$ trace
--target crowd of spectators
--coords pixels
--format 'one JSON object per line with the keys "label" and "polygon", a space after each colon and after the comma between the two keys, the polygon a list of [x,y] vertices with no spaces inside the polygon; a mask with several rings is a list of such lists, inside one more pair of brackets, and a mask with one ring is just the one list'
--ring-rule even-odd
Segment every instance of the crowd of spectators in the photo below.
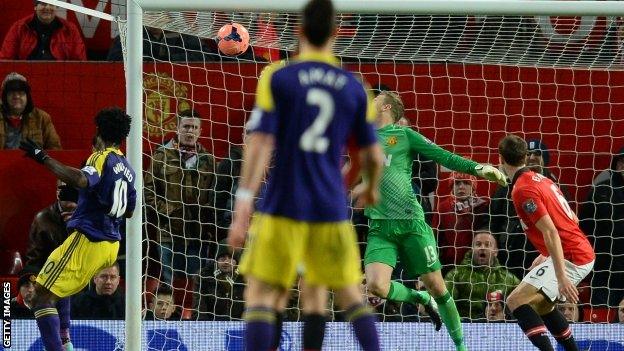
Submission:
{"label": "crowd of spectators", "polygon": [[[201,142],[203,117],[190,108],[177,114],[175,135],[157,148],[152,154],[144,175],[145,213],[146,232],[151,246],[147,251],[150,264],[159,266],[153,277],[157,283],[155,289],[146,289],[144,319],[238,320],[242,317],[244,281],[237,268],[239,256],[229,250],[224,240],[231,218],[241,165],[242,151],[238,145],[230,145],[228,156],[218,161]],[[427,218],[436,230],[440,256],[447,285],[455,300],[460,314],[465,320],[493,322],[511,320],[505,309],[505,299],[526,273],[537,253],[527,239],[510,199],[510,186],[497,188],[490,197],[483,193],[474,177],[454,172],[450,174],[451,193],[439,193],[438,168],[425,158],[413,164],[413,187],[426,212]],[[624,323],[624,183],[624,146],[612,158],[611,166],[592,187],[588,197],[581,205],[579,213],[580,225],[593,243],[597,256],[594,272],[585,283],[591,287],[590,299],[582,302],[588,306],[618,306],[617,321]],[[56,15],[54,6],[35,1],[34,13],[13,24],[0,47],[0,59],[37,60],[86,60],[85,44],[76,26]],[[56,200],[35,215],[29,234],[30,244],[25,256],[27,264],[18,277],[19,295],[11,301],[13,317],[33,318],[28,308],[34,289],[34,279],[51,251],[67,238],[66,224],[78,202],[78,191],[58,181]],[[22,139],[30,138],[47,149],[61,149],[61,142],[49,114],[35,106],[27,76],[11,72],[2,80],[0,114],[0,149],[16,149]],[[84,291],[72,298],[72,317],[78,319],[124,319],[123,277],[118,263],[100,271]],[[221,59],[213,40],[201,40],[197,37],[145,27],[143,46],[146,59],[160,61],[201,61]],[[402,305],[371,298],[373,305],[386,321],[427,321],[427,316],[421,306]],[[540,140],[528,140],[529,153],[528,166],[558,183],[557,171],[551,164],[550,149]],[[570,322],[583,321],[584,306],[566,303],[558,306]],[[299,320],[298,297],[295,288],[285,320]],[[107,59],[111,61],[122,60],[121,42],[118,36],[113,41]],[[180,286],[192,289],[190,301],[180,302]],[[261,61],[251,49],[240,58]],[[400,261],[392,277],[402,278]],[[340,320],[340,313],[329,306],[335,320]],[[563,193],[569,201],[572,197],[563,185]],[[359,230],[366,225],[366,220],[358,220]]]}

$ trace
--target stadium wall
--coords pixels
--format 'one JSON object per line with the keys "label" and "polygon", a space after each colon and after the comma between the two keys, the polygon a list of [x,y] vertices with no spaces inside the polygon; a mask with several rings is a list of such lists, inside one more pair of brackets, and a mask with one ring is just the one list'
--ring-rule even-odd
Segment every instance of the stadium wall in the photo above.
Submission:
{"label": "stadium wall", "polygon": [[[142,350],[210,350],[243,351],[243,330],[244,326],[242,322],[213,322],[191,321],[179,322],[145,321],[143,327]],[[379,323],[379,328],[383,350],[454,350],[452,342],[446,333],[436,333],[430,323]],[[469,323],[463,325],[468,348],[472,350],[534,350],[515,323],[493,323],[489,324]],[[93,351],[123,350],[124,321],[73,321],[71,333],[74,348]],[[585,324],[576,324],[571,327],[581,349],[601,350],[618,351],[624,350],[624,325],[616,324],[591,325]],[[12,324],[12,350],[39,350],[42,346],[35,320],[15,320]],[[327,350],[347,350],[354,349],[356,342],[349,323],[329,323],[325,340]],[[285,323],[281,351],[299,350],[302,346],[301,323]]]}

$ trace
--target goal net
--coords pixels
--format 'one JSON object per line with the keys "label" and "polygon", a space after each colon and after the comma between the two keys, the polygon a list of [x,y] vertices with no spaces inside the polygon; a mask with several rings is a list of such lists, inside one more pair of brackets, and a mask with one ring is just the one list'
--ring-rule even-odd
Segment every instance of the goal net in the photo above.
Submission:
{"label": "goal net", "polygon": [[[435,16],[340,13],[335,53],[348,69],[359,73],[373,88],[397,91],[404,102],[406,123],[442,147],[480,162],[498,164],[497,143],[505,134],[514,133],[529,141],[534,165],[559,184],[598,253],[594,272],[580,285],[581,303],[577,306],[561,305],[571,319],[590,322],[610,322],[616,318],[616,307],[624,297],[624,196],[609,184],[619,175],[612,169],[623,166],[614,156],[624,145],[624,75],[622,68],[622,18],[603,16],[561,17],[537,16]],[[297,50],[298,13],[145,12],[143,81],[144,209],[143,263],[144,309],[157,319],[216,321],[241,321],[243,281],[237,270],[238,256],[231,257],[224,243],[232,215],[233,197],[238,182],[244,125],[253,107],[257,78],[268,62],[291,58]],[[537,254],[524,235],[506,190],[479,180],[469,179],[422,158],[414,163],[413,186],[436,233],[445,276],[465,322],[513,321],[503,307],[505,298],[526,273]],[[421,323],[412,328],[382,325],[384,343],[391,349],[427,349],[452,344],[444,332],[430,337],[431,326]],[[244,26],[250,32],[251,48],[239,57],[220,55],[215,39],[219,28],[234,21]],[[416,322],[429,320],[417,306],[373,300],[381,321]],[[493,349],[501,336],[474,323],[465,323],[465,336],[473,349]],[[353,348],[352,338],[339,323],[328,328],[332,347]],[[586,330],[582,340],[621,340],[622,331],[599,327]],[[513,323],[495,326],[515,341],[513,349],[532,349]],[[301,320],[297,286],[293,286],[285,321]],[[366,244],[367,220],[357,208],[352,212],[363,251]],[[392,277],[411,287],[419,287],[418,279],[407,275],[399,262]],[[297,328],[288,324],[283,342],[297,345]],[[344,321],[340,312],[331,303],[327,308],[331,321]],[[241,341],[241,332],[227,332],[227,348]],[[493,246],[472,246],[476,235]],[[170,298],[175,311],[158,310]],[[123,21],[119,32],[126,33]],[[210,336],[196,335],[201,341]]]}

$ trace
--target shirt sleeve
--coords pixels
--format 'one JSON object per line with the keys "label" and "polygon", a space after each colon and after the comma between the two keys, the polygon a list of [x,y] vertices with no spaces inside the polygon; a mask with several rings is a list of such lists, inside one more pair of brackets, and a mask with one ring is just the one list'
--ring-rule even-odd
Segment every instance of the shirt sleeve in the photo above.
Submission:
{"label": "shirt sleeve", "polygon": [[513,192],[512,198],[517,212],[522,212],[529,221],[534,224],[544,216],[548,214],[547,208],[542,200],[541,196],[537,190],[527,187],[522,187]]}
{"label": "shirt sleeve", "polygon": [[246,124],[247,133],[260,132],[271,134],[276,134],[278,123],[275,111],[275,103],[273,93],[273,82],[274,74],[279,68],[283,67],[284,64],[280,62],[266,67],[261,74],[258,83],[256,91],[256,99],[255,106]]}
{"label": "shirt sleeve", "polygon": [[363,86],[360,83],[361,91],[359,95],[358,107],[353,130],[353,134],[356,142],[359,147],[365,147],[373,144],[377,142],[377,136],[375,131],[374,122],[376,117],[374,103],[370,91],[365,90]]}
{"label": "shirt sleeve", "polygon": [[478,164],[477,162],[467,159],[446,150],[438,146],[430,140],[419,133],[407,127],[405,129],[407,137],[409,141],[411,150],[414,153],[420,154],[449,169],[467,174],[476,175],[475,168]]}
{"label": "shirt sleeve", "polygon": [[88,158],[85,166],[81,170],[87,178],[88,182],[88,188],[92,188],[99,183],[103,170],[107,155],[101,152],[95,152]]}

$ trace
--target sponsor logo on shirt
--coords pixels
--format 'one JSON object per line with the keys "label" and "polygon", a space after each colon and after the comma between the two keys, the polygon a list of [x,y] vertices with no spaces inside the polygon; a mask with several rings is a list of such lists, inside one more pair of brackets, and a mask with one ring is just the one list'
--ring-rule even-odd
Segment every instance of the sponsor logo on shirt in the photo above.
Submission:
{"label": "sponsor logo on shirt", "polygon": [[529,199],[525,201],[522,206],[526,213],[530,214],[534,213],[537,209],[537,206],[533,200],[534,199]]}

